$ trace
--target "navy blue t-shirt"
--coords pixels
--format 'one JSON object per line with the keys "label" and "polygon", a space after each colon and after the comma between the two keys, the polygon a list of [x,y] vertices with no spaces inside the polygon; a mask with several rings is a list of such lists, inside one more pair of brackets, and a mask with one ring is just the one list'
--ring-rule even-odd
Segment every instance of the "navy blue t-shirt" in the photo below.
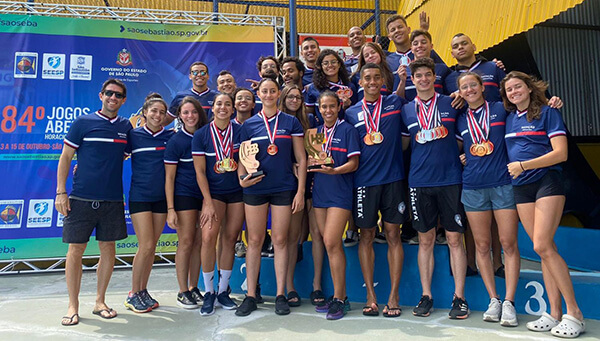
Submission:
{"label": "navy blue t-shirt", "polygon": [[159,131],[153,132],[144,126],[133,129],[131,132],[127,148],[127,152],[131,154],[132,170],[131,184],[129,198],[133,202],[153,202],[165,200],[165,178],[164,155],[166,149],[166,145],[169,140],[175,133],[173,130],[167,130],[163,128]]}
{"label": "navy blue t-shirt", "polygon": [[168,141],[164,157],[164,163],[177,166],[175,181],[175,186],[174,195],[202,198],[201,192],[197,183],[192,154],[191,152],[193,135],[186,131],[184,127]]}
{"label": "navy blue t-shirt", "polygon": [[[305,97],[305,104],[307,107],[311,107],[315,108],[315,113],[317,121],[320,123],[324,122],[321,114],[319,110],[318,98],[324,90],[320,90],[315,87],[314,83],[312,83],[306,88]],[[352,93],[350,100],[353,105],[357,102],[357,90],[354,84],[351,81],[350,84],[346,85],[340,83],[336,84],[330,83],[328,90],[335,92],[348,88],[349,88]],[[345,119],[345,109],[342,108],[338,114],[339,119]]]}
{"label": "navy blue t-shirt", "polygon": [[[489,103],[489,131],[488,140],[493,144],[494,148],[492,153],[481,157],[472,155],[469,150],[473,144],[473,138],[468,128],[467,117],[469,110],[465,111],[458,117],[457,128],[463,139],[463,143],[466,159],[466,164],[463,171],[463,189],[473,189],[490,188],[510,184],[511,179],[506,166],[508,163],[508,157],[504,141],[505,129],[506,112],[502,103],[498,102]],[[474,117],[478,123],[484,110],[487,110],[485,104],[474,111]]]}
{"label": "navy blue t-shirt", "polygon": [[451,93],[458,90],[457,79],[461,72],[465,72],[470,70],[478,74],[482,77],[483,83],[485,89],[483,94],[487,102],[498,102],[502,101],[500,94],[499,87],[500,82],[506,75],[504,71],[496,66],[496,63],[488,61],[482,61],[480,60],[471,66],[470,68],[458,66],[453,66],[445,80],[446,93]]}
{"label": "navy blue t-shirt", "polygon": [[179,106],[183,99],[188,96],[191,96],[197,99],[201,104],[209,120],[212,118],[212,108],[214,101],[214,99],[218,93],[217,91],[211,90],[208,88],[201,93],[198,92],[192,88],[177,93],[170,105],[168,113],[173,117],[176,117],[176,113]]}
{"label": "navy blue t-shirt", "polygon": [[[511,162],[518,161],[526,161],[546,154],[552,151],[551,138],[558,136],[566,135],[566,129],[561,114],[559,110],[546,106],[542,107],[541,118],[528,122],[526,116],[526,112],[513,112],[508,115],[506,122],[506,131],[505,140],[508,153],[508,157]],[[512,180],[513,185],[522,185],[531,183],[540,179],[546,174],[549,169],[561,170],[560,165],[554,165],[550,167],[526,170],[516,179]]]}
{"label": "navy blue t-shirt", "polygon": [[75,149],[77,154],[77,170],[73,177],[73,187],[71,195],[83,199],[113,201],[123,201],[123,193],[122,176],[123,164],[129,133],[132,128],[131,123],[125,118],[118,116],[111,119],[98,111],[94,113],[77,117],[71,126],[64,141],[65,144]]}
{"label": "navy blue t-shirt", "polygon": [[437,98],[436,103],[436,109],[439,113],[441,118],[441,123],[448,131],[447,137],[420,144],[415,141],[415,136],[421,129],[419,125],[417,116],[416,99],[405,105],[402,110],[402,118],[404,123],[408,130],[409,134],[404,134],[411,137],[411,155],[409,177],[409,186],[413,188],[420,187],[434,187],[461,184],[462,180],[462,165],[459,158],[459,154],[458,145],[456,139],[462,140],[456,129],[456,120],[460,112],[451,106],[452,98],[442,95],[436,94]]}

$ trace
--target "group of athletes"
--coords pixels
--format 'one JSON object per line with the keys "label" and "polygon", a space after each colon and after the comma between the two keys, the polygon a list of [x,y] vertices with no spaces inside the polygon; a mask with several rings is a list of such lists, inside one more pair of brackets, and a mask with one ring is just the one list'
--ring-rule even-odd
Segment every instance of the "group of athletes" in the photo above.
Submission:
{"label": "group of athletes", "polygon": [[[566,129],[559,111],[560,98],[545,98],[546,84],[516,70],[505,75],[500,63],[475,56],[476,47],[467,35],[455,34],[450,45],[457,64],[448,68],[434,51],[426,15],[422,14],[422,29],[411,31],[403,17],[395,14],[386,21],[387,32],[397,51],[387,55],[377,43],[367,42],[360,27],[352,27],[347,34],[353,53],[344,60],[334,50],[320,50],[317,40],[307,37],[300,46],[305,63],[295,57],[261,57],[257,64],[260,81],[248,80],[250,88],[237,87],[233,74],[223,70],[217,78],[218,92],[208,89],[209,66],[195,61],[188,71],[193,88],[178,93],[169,105],[159,94],[150,94],[142,105],[141,116],[134,126],[117,112],[126,99],[126,85],[112,78],[104,83],[100,95],[102,110],[76,119],[68,133],[58,167],[56,209],[65,215],[63,241],[69,243],[66,270],[70,304],[62,325],[77,325],[82,255],[94,227],[101,252],[98,268],[98,294],[93,314],[113,319],[117,312],[106,305],[104,298],[114,263],[114,241],[126,237],[122,195],[123,154],[131,155],[132,169],[129,211],[140,246],[133,262],[132,287],[124,305],[135,312],[148,312],[160,305],[147,291],[156,245],[165,224],[177,231],[179,242],[175,259],[178,285],[177,304],[186,309],[200,308],[200,315],[212,315],[217,305],[246,317],[261,303],[259,271],[269,211],[276,283],[275,314],[285,315],[302,302],[292,283],[303,223],[310,222],[315,273],[310,301],[330,320],[340,319],[351,309],[346,293],[346,260],[342,241],[346,225],[360,229],[358,253],[367,294],[363,315],[380,315],[373,282],[374,260],[373,242],[379,225],[385,233],[391,288],[382,314],[387,317],[400,317],[399,286],[404,258],[400,227],[410,220],[419,240],[418,264],[423,294],[412,314],[427,317],[433,311],[432,280],[436,230],[445,229],[455,287],[449,318],[466,319],[470,313],[464,291],[467,261],[464,243],[465,230],[470,228],[475,242],[477,264],[491,301],[482,318],[506,326],[518,326],[514,300],[521,265],[516,236],[520,219],[542,261],[542,270],[551,310],[527,325],[527,329],[573,338],[585,330],[584,318],[577,304],[567,265],[558,253],[553,241],[565,201],[559,164],[567,159]],[[231,298],[229,284],[237,241],[245,221],[246,231],[247,295],[239,306]],[[503,301],[497,294],[490,251],[495,223],[506,262],[506,294]],[[309,128],[324,136],[317,167],[315,155],[307,156],[302,139]],[[319,286],[325,249],[328,258],[335,292],[327,299]],[[75,151],[78,156],[72,191],[67,195],[66,180]],[[239,155],[241,143],[255,158]],[[201,267],[205,294],[197,289]],[[179,129],[164,129],[175,119]],[[562,299],[566,304],[566,315],[562,310]]]}

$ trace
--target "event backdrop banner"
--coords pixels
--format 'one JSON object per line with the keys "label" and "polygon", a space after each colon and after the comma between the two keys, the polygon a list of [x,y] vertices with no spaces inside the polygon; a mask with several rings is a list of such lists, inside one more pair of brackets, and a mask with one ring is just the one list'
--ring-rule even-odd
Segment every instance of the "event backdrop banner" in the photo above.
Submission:
{"label": "event backdrop banner", "polygon": [[[208,65],[210,77],[209,87],[216,90],[216,77],[221,70],[230,70],[241,86],[248,86],[244,80],[258,78],[255,64],[260,56],[273,55],[273,27],[213,25],[177,25],[134,23],[120,21],[14,15],[0,15],[0,131],[0,260],[54,257],[64,257],[67,247],[62,242],[62,217],[54,208],[56,185],[56,169],[64,138],[74,119],[100,109],[101,103],[98,96],[102,83],[109,78],[120,78],[127,86],[127,102],[121,107],[119,115],[129,117],[136,114],[149,92],[159,92],[169,103],[177,92],[191,87],[188,72],[190,64],[200,60]],[[117,254],[134,253],[138,247],[126,206],[126,215],[130,237],[117,243]],[[177,236],[166,226],[157,248],[160,253],[174,251],[177,245]],[[131,174],[130,162],[126,160],[124,168],[124,198],[127,199]],[[97,243],[91,243],[86,255],[98,254]],[[66,185],[69,192],[72,178],[71,173]]]}

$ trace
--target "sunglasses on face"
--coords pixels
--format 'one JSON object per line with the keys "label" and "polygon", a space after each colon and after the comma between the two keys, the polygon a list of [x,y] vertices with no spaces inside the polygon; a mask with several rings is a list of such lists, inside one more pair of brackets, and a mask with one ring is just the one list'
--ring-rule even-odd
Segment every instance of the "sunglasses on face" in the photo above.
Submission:
{"label": "sunglasses on face", "polygon": [[111,97],[114,95],[117,99],[122,99],[126,96],[123,93],[119,92],[117,92],[109,90],[105,90],[103,93],[105,96],[110,98]]}
{"label": "sunglasses on face", "polygon": [[207,71],[201,70],[203,71],[197,71],[196,70],[189,72],[194,76],[206,76],[208,74]]}

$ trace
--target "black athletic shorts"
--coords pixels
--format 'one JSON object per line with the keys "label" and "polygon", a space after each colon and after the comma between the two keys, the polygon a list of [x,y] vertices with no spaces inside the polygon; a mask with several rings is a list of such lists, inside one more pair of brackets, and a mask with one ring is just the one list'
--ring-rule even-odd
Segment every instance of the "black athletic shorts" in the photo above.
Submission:
{"label": "black athletic shorts", "polygon": [[532,183],[519,186],[513,186],[513,191],[516,204],[531,203],[542,197],[552,196],[565,195],[565,191],[561,174],[558,170],[549,170],[542,178]]}
{"label": "black athletic shorts", "polygon": [[403,224],[407,219],[407,215],[408,211],[405,196],[404,183],[403,179],[392,183],[365,187],[354,188],[353,195],[353,216],[356,226],[360,228],[372,228],[376,226],[379,218],[378,212],[381,212],[383,222],[395,224]]}
{"label": "black athletic shorts", "polygon": [[64,219],[63,230],[63,243],[87,243],[94,229],[96,230],[96,240],[109,242],[127,238],[127,233],[123,201],[111,202],[113,201],[91,201],[69,198],[71,210]]}
{"label": "black athletic shorts", "polygon": [[222,194],[211,193],[212,200],[213,199],[218,200],[227,204],[234,203],[243,202],[243,194],[242,189],[238,191],[232,193]]}
{"label": "black athletic shorts", "polygon": [[174,198],[174,211],[196,210],[201,211],[202,207],[203,199],[189,196],[185,196],[175,195]]}
{"label": "black athletic shorts", "polygon": [[463,206],[461,202],[461,197],[462,185],[448,185],[450,186],[426,187],[410,188],[409,191],[413,221],[413,228],[419,232],[424,233],[437,227],[438,223],[438,217],[444,229],[451,232],[455,232],[464,233],[466,220]]}
{"label": "black athletic shorts", "polygon": [[147,202],[129,201],[129,213],[132,214],[143,212],[162,213],[167,213],[167,204],[166,200],[161,200],[159,201],[151,202]]}
{"label": "black athletic shorts", "polygon": [[259,206],[269,202],[272,205],[280,206],[284,206],[291,205],[296,194],[297,191],[291,190],[289,191],[284,191],[275,193],[263,194],[249,194],[243,193],[243,199],[244,203],[253,206]]}

